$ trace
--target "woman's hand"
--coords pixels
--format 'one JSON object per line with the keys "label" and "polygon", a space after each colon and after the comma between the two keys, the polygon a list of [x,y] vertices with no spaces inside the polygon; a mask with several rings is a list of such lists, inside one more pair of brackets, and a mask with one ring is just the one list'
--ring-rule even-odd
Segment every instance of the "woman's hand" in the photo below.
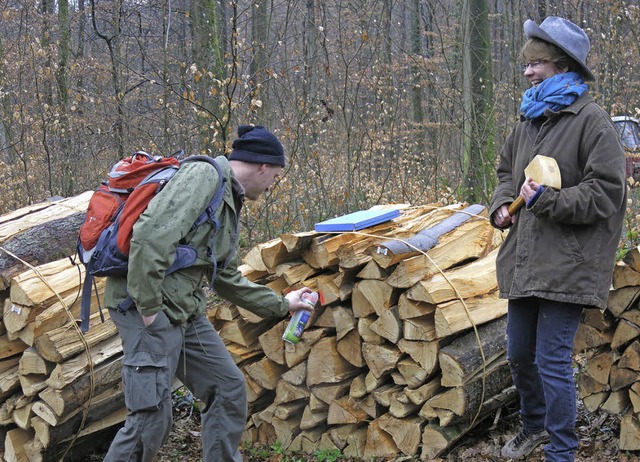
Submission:
{"label": "woman's hand", "polygon": [[493,217],[493,221],[495,225],[499,228],[503,229],[508,227],[515,223],[516,219],[516,215],[511,216],[508,211],[508,205],[504,204],[494,212]]}

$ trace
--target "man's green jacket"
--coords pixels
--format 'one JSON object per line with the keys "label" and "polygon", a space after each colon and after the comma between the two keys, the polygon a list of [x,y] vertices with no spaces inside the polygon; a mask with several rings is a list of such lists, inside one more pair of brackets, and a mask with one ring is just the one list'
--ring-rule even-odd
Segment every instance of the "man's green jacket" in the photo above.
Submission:
{"label": "man's green jacket", "polygon": [[[223,200],[216,214],[221,227],[210,241],[212,225],[208,222],[192,230],[192,225],[204,210],[215,193],[220,179],[214,167],[206,162],[193,162],[185,163],[161,192],[155,196],[134,226],[129,259],[128,277],[108,277],[105,292],[105,306],[115,309],[129,294],[141,315],[148,316],[163,310],[174,323],[181,323],[205,313],[206,307],[205,286],[213,268],[208,249],[211,242],[218,267],[213,287],[219,296],[262,317],[284,317],[289,309],[288,301],[267,287],[250,282],[238,270],[238,259],[239,217],[244,197],[243,189],[234,176],[228,160],[223,156],[215,158],[227,180]],[[165,271],[172,265],[178,245],[189,245],[194,247],[197,253],[197,259],[194,265],[165,276]]]}

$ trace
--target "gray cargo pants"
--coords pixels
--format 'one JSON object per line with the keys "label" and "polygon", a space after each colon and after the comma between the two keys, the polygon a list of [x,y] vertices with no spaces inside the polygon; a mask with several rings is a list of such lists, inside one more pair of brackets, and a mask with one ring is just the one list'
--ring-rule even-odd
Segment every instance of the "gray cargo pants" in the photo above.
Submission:
{"label": "gray cargo pants", "polygon": [[203,402],[201,414],[204,462],[242,462],[242,457],[238,448],[246,422],[247,412],[245,381],[243,374],[235,364],[224,344],[208,319],[204,315],[184,325],[173,325],[164,313],[160,312],[152,324],[146,328],[139,313],[134,309],[124,313],[110,308],[110,314],[122,340],[124,352],[122,376],[128,413],[124,426],[116,435],[105,458],[104,462],[151,462],[170,433],[172,422],[172,410],[171,387],[174,375],[178,377],[196,397]]}

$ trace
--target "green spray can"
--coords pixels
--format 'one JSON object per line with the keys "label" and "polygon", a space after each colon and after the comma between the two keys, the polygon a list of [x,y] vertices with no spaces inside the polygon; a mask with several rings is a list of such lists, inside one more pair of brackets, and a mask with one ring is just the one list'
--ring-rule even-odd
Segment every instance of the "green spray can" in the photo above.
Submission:
{"label": "green spray can", "polygon": [[[282,339],[286,342],[293,344],[298,343],[305,328],[310,318],[312,313],[306,310],[297,310],[293,315],[283,334]],[[301,296],[301,300],[314,308],[318,300],[318,292],[309,292],[311,293],[306,293]]]}

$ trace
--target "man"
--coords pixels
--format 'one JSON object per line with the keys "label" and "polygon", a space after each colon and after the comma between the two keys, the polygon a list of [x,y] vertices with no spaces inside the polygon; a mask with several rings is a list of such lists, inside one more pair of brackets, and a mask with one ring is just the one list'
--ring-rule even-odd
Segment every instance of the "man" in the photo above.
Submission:
{"label": "man", "polygon": [[[216,214],[220,227],[212,235],[213,225],[208,222],[194,228],[193,224],[207,206],[221,180],[213,165],[206,162],[186,162],[166,186],[150,203],[133,228],[127,278],[108,278],[105,293],[105,301],[122,340],[124,353],[122,374],[128,415],[123,428],[117,433],[104,460],[108,462],[151,461],[169,434],[172,422],[171,386],[175,375],[204,404],[201,413],[204,462],[242,461],[238,446],[245,426],[247,409],[244,377],[205,315],[206,299],[203,287],[206,277],[213,278],[213,285],[218,295],[263,317],[284,317],[288,312],[309,308],[299,297],[310,289],[304,288],[282,297],[267,287],[251,283],[238,272],[237,251],[239,232],[239,215],[245,199],[256,200],[275,182],[285,164],[284,150],[278,138],[262,126],[240,126],[228,161],[224,156],[216,158],[226,180],[223,200]],[[189,245],[197,251],[196,264],[167,275],[179,245]],[[137,308],[124,312],[116,308],[127,296],[131,297]]]}

